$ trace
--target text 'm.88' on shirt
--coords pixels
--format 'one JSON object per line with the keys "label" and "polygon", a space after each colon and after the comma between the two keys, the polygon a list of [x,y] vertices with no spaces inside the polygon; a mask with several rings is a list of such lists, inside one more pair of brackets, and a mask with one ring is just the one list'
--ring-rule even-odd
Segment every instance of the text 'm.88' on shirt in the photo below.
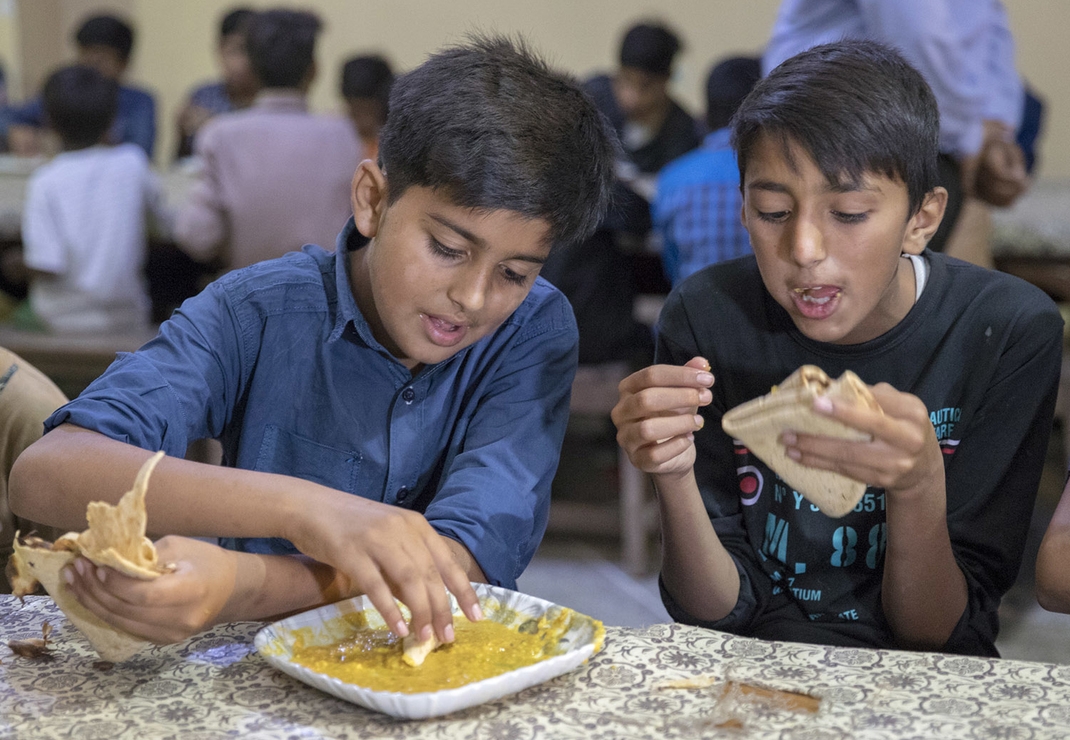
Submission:
{"label": "text 'm.88' on shirt", "polygon": [[870,487],[855,510],[836,520],[821,513],[721,429],[721,416],[729,409],[764,394],[804,363],[817,365],[834,378],[851,368],[869,385],[885,382],[924,401],[944,455],[948,526],[953,552],[967,582],[969,604],[942,651],[995,656],[999,601],[1017,576],[1049,436],[1062,357],[1062,320],[1053,302],[1036,287],[1016,278],[925,251],[931,273],[920,298],[899,325],[874,340],[854,345],[836,345],[807,339],[765,289],[753,256],[708,267],[684,281],[669,297],[658,324],[658,363],[681,364],[698,355],[709,359],[715,379],[712,403],[701,410],[706,425],[696,436],[695,478],[718,536],[735,561],[741,577],[739,602],[727,618],[706,623],[684,612],[662,585],[663,601],[675,620],[763,638],[839,645],[899,648],[882,611],[880,592],[887,537],[885,491]]}

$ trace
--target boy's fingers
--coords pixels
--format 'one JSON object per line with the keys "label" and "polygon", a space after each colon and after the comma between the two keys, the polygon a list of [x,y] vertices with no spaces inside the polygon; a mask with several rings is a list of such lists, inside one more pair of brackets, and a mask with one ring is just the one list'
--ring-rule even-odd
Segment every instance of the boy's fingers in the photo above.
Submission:
{"label": "boy's fingers", "polygon": [[619,430],[617,435],[619,444],[627,449],[641,446],[674,437],[693,433],[702,428],[704,422],[703,417],[697,414],[685,414],[672,416],[650,417],[624,426]]}
{"label": "boy's fingers", "polygon": [[409,630],[401,612],[396,603],[393,593],[377,567],[369,561],[353,569],[352,574],[353,583],[366,595],[383,619],[388,628],[394,631],[398,636],[403,637],[409,635]]}
{"label": "boy's fingers", "polygon": [[712,374],[706,370],[699,368],[685,366],[663,365],[653,365],[634,373],[622,380],[618,387],[621,393],[636,393],[644,389],[656,387],[703,387],[708,388],[713,385],[714,379]]}
{"label": "boy's fingers", "polygon": [[[833,403],[829,412],[828,405],[815,402],[815,410],[838,420],[850,427],[871,435],[875,441],[881,441],[896,449],[918,450],[923,445],[932,429],[927,410],[918,398],[892,390],[893,393],[878,399],[882,407],[881,412],[868,409]],[[822,440],[820,436],[807,437],[811,440]],[[802,440],[806,435],[798,435]]]}
{"label": "boy's fingers", "polygon": [[692,438],[687,435],[673,437],[664,441],[643,447],[636,451],[637,465],[640,469],[659,466],[671,460],[684,453],[693,442]]}
{"label": "boy's fingers", "polygon": [[436,569],[434,573],[435,577],[433,583],[430,578],[427,585],[430,600],[432,625],[435,633],[440,641],[444,643],[452,642],[454,636],[452,607],[446,587]]}
{"label": "boy's fingers", "polygon": [[[79,602],[91,612],[113,626],[135,636],[155,642],[174,642],[182,639],[186,636],[168,624],[164,614],[160,614],[157,608],[130,602],[115,594],[99,581],[94,571],[87,571],[85,575],[79,575],[72,569],[73,578],[69,586]],[[122,576],[116,572],[110,571],[106,580],[111,581],[111,576]]]}
{"label": "boy's fingers", "polygon": [[[470,621],[478,621],[482,616],[478,597],[472,586],[467,573],[457,562],[449,550],[436,533],[437,541],[432,546],[439,570],[446,587],[456,599],[459,606]],[[450,609],[447,597],[446,609]],[[452,623],[452,610],[450,612]]]}
{"label": "boy's fingers", "polygon": [[698,407],[708,405],[712,400],[712,393],[706,388],[657,387],[647,389],[635,394],[628,395],[619,402],[610,414],[614,422],[619,426],[635,420],[656,416],[679,414],[682,410],[692,415]]}

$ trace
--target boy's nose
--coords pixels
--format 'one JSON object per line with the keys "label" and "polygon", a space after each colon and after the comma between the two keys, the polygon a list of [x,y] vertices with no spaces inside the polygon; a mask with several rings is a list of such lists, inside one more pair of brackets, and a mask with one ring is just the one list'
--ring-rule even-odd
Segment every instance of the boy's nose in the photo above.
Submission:
{"label": "boy's nose", "polygon": [[794,229],[790,232],[790,250],[792,260],[801,266],[808,266],[824,260],[825,254],[821,230],[817,225],[806,219],[798,219],[795,223]]}
{"label": "boy's nose", "polygon": [[476,313],[482,309],[485,302],[488,289],[490,276],[482,270],[473,268],[468,270],[462,270],[450,284],[447,290],[447,295],[452,302],[468,315]]}

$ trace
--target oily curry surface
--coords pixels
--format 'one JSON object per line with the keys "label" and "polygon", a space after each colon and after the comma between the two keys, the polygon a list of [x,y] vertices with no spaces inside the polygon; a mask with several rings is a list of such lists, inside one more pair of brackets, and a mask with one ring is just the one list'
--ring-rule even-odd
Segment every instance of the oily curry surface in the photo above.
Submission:
{"label": "oily curry surface", "polygon": [[555,614],[525,621],[515,628],[489,618],[472,623],[459,614],[454,617],[455,641],[433,650],[421,666],[408,666],[402,659],[402,639],[384,627],[370,627],[363,612],[339,617],[348,636],[327,645],[308,644],[312,635],[297,633],[291,660],[310,669],[371,690],[407,693],[431,692],[454,688],[496,676],[537,662],[558,653],[557,645],[569,626],[571,610],[563,609]]}

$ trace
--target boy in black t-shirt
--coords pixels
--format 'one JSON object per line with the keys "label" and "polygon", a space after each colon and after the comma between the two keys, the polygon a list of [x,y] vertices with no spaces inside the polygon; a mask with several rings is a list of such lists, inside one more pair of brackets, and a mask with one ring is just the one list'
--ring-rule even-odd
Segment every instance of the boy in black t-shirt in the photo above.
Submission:
{"label": "boy in black t-shirt", "polygon": [[[847,41],[814,48],[785,62],[755,87],[732,123],[744,202],[742,214],[755,255],[701,270],[673,291],[660,318],[657,363],[625,379],[614,415],[620,442],[636,466],[654,475],[659,495],[663,541],[662,595],[668,610],[679,620],[758,637],[848,645],[996,655],[997,605],[1017,574],[1050,429],[1061,355],[1061,319],[1050,299],[1025,282],[929,252],[925,245],[940,224],[947,195],[936,183],[938,119],[935,101],[923,78],[892,49],[873,42]],[[872,436],[868,443],[786,432],[780,439],[790,457],[808,466],[831,470],[871,485],[855,510],[836,520],[821,513],[720,427],[722,413],[767,391],[801,365],[810,363],[835,376],[850,368],[869,384],[884,413],[816,400],[814,409]]]}

